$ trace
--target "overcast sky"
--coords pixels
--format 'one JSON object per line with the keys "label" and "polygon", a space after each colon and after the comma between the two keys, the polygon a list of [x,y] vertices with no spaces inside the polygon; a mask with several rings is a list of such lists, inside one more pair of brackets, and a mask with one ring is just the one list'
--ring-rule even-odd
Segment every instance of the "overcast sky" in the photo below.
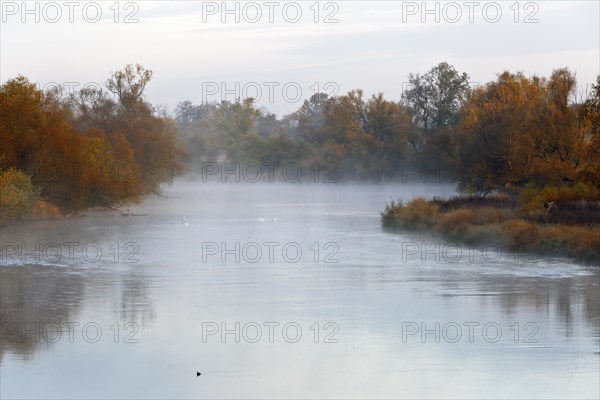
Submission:
{"label": "overcast sky", "polygon": [[165,104],[172,110],[177,102],[188,99],[196,103],[247,96],[260,97],[258,104],[280,115],[294,111],[315,91],[342,94],[353,88],[363,88],[369,95],[383,90],[388,99],[398,99],[410,72],[424,72],[443,60],[469,74],[474,85],[495,79],[497,73],[507,70],[548,76],[554,68],[567,67],[576,72],[581,87],[592,83],[600,72],[600,10],[598,1],[472,2],[381,2],[366,1],[298,2],[226,2],[227,14],[222,2],[179,1],[161,2],[85,2],[26,2],[26,10],[20,1],[2,1],[0,76],[2,82],[19,74],[43,86],[55,82],[84,84],[104,81],[111,72],[129,63],[139,63],[154,71],[154,78],[147,90],[147,99],[154,104]]}

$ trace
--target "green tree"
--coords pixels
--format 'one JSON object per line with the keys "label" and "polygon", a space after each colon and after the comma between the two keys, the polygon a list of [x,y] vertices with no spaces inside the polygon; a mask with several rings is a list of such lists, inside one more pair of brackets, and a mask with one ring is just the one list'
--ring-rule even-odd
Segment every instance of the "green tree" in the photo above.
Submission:
{"label": "green tree", "polygon": [[470,92],[467,74],[458,72],[454,67],[443,61],[424,74],[408,74],[408,88],[403,93],[400,103],[414,119],[415,127],[407,134],[407,141],[413,151],[412,160],[420,163],[423,168],[440,168],[452,162],[456,155],[456,128],[459,118],[459,111]]}
{"label": "green tree", "polygon": [[468,96],[469,90],[468,75],[464,73],[460,74],[454,67],[445,62],[441,62],[423,75],[409,73],[408,81],[409,87],[403,94],[402,99],[403,103],[408,106],[415,119],[417,125],[427,131],[437,127],[441,127],[457,122],[458,112],[462,103]]}

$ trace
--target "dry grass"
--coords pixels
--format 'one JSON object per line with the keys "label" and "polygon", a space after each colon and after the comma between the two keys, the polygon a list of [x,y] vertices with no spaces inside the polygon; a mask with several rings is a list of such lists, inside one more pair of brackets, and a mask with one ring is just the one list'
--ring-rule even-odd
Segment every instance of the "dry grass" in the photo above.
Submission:
{"label": "dry grass", "polygon": [[538,246],[539,253],[557,254],[558,255],[563,254],[580,259],[600,264],[600,226],[590,227],[555,225],[549,225],[540,227]]}
{"label": "dry grass", "polygon": [[508,243],[508,247],[512,249],[535,250],[538,246],[539,234],[537,225],[521,219],[514,219],[504,223],[502,226],[502,230],[505,236],[504,240]]}
{"label": "dry grass", "polygon": [[[529,251],[542,254],[565,256],[571,257],[600,266],[600,225],[593,220],[587,224],[554,223],[544,211],[536,210],[523,213],[519,208],[509,207],[509,201],[494,199],[487,206],[484,199],[475,200],[471,198],[464,200],[451,199],[447,205],[440,198],[429,201],[419,197],[405,205],[401,202],[389,204],[381,215],[384,226],[416,230],[427,230],[442,234],[451,240],[479,244],[493,242],[508,250],[519,251]],[[584,204],[580,201],[564,208],[571,213],[564,217],[565,221],[591,221],[596,205]]]}
{"label": "dry grass", "polygon": [[404,205],[402,201],[397,203],[393,202],[388,205],[382,214],[382,221],[385,226],[396,226],[408,229],[413,229],[420,230],[427,229],[434,225],[439,209],[437,205],[427,201],[425,198],[417,198]]}
{"label": "dry grass", "polygon": [[482,225],[502,223],[509,220],[514,217],[514,213],[508,209],[488,207],[483,207],[475,209],[469,208],[454,209],[447,212],[439,213],[436,221],[435,228],[438,232],[444,233],[453,231],[455,227],[461,224],[474,225]]}

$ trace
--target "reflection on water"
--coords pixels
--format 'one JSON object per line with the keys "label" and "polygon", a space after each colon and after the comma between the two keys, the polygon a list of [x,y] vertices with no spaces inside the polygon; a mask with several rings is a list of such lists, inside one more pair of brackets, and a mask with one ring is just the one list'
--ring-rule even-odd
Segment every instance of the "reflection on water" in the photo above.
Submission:
{"label": "reflection on water", "polygon": [[[104,273],[99,274],[93,271],[81,271],[74,267],[58,267],[46,265],[25,265],[18,267],[3,267],[0,271],[0,297],[1,301],[0,318],[2,325],[2,345],[0,349],[0,361],[4,360],[6,352],[32,359],[35,351],[63,340],[68,340],[69,330],[73,336],[81,331],[76,324],[81,325],[78,315],[85,306],[85,302],[93,301],[97,304],[101,301],[110,309],[115,321],[127,321],[141,327],[148,325],[154,317],[153,307],[148,297],[145,281],[139,272],[133,271],[108,276]],[[91,319],[85,322],[95,323],[98,319]]]}
{"label": "reflection on water", "polygon": [[[450,260],[435,253],[435,239],[421,235],[387,232],[380,227],[378,213],[389,198],[446,195],[454,190],[444,186],[321,185],[234,185],[181,182],[165,189],[170,198],[151,198],[142,205],[148,217],[125,217],[102,214],[68,221],[38,222],[3,229],[0,274],[0,347],[1,397],[96,398],[100,397],[177,398],[219,397],[510,397],[515,398],[598,397],[600,344],[599,270],[560,259],[523,259],[507,253],[493,260],[477,249]],[[13,244],[25,244],[23,254]]]}
{"label": "reflection on water", "polygon": [[0,347],[0,357],[4,358],[4,353],[7,351],[31,357],[41,343],[35,334],[25,336],[21,341],[21,335],[11,334],[9,329],[14,323],[19,330],[23,324],[34,331],[37,324],[41,325],[37,332],[42,330],[47,323],[59,321],[71,321],[80,306],[83,285],[81,276],[73,274],[63,274],[59,268],[49,266],[42,268],[26,265],[18,268],[5,268],[1,269],[0,294],[1,298],[0,319],[3,324],[3,334],[2,347]]}

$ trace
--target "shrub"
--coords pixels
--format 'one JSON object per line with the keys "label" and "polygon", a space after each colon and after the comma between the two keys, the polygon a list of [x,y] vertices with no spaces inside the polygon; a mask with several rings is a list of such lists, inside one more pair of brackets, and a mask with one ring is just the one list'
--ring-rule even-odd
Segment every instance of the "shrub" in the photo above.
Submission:
{"label": "shrub", "polygon": [[26,219],[30,217],[35,203],[37,199],[37,193],[34,188],[28,175],[14,168],[10,168],[0,172],[0,225],[4,225],[18,219]]}
{"label": "shrub", "polygon": [[578,201],[588,201],[592,202],[600,199],[600,190],[595,186],[579,182],[570,186],[566,185],[558,186],[546,186],[543,188],[536,188],[532,186],[526,187],[522,192],[520,199],[523,210],[527,212],[543,208],[544,202],[556,202],[563,205]]}
{"label": "shrub", "polygon": [[578,200],[593,201],[600,200],[600,189],[596,186],[591,185],[582,183],[583,182],[577,182],[571,189],[574,198],[570,201]]}
{"label": "shrub", "polygon": [[[493,199],[492,203],[474,197],[445,200],[437,199],[430,201],[420,198],[411,201],[405,205],[401,202],[388,204],[382,214],[383,225],[416,230],[432,230],[442,234],[451,240],[475,245],[494,243],[503,248],[515,251],[525,251],[571,257],[600,266],[600,218],[600,201],[588,201],[598,194],[594,187],[580,184],[572,186],[548,187],[542,189],[526,188],[521,197],[521,201],[536,208],[524,213],[512,207],[510,201]],[[552,213],[547,213],[542,206],[545,199],[560,202],[559,211]],[[537,208],[541,204],[541,209]]]}
{"label": "shrub", "polygon": [[532,186],[528,186],[524,188],[520,196],[520,201],[522,209],[527,212],[532,211],[538,209],[542,209],[544,200],[543,199],[542,191]]}
{"label": "shrub", "polygon": [[438,205],[443,212],[466,207],[475,209],[476,208],[488,207],[510,209],[516,205],[515,201],[510,196],[499,193],[485,197],[481,196],[459,196],[448,199],[444,199],[436,197],[431,202]]}
{"label": "shrub", "polygon": [[48,219],[61,218],[62,214],[57,206],[45,200],[39,199],[35,204],[32,211],[31,216],[36,219]]}
{"label": "shrub", "polygon": [[594,262],[600,265],[600,230],[598,226],[592,227],[553,225],[540,228],[540,250],[556,254],[570,256],[575,258]]}
{"label": "shrub", "polygon": [[513,248],[527,250],[536,248],[538,243],[538,229],[536,225],[527,221],[520,219],[514,219],[503,224],[503,231],[506,236],[505,238],[508,242],[510,247]]}
{"label": "shrub", "polygon": [[458,226],[463,225],[474,225],[477,223],[476,219],[476,211],[469,209],[456,209],[439,215],[435,228],[439,232],[444,233],[448,233],[452,232],[456,230]]}
{"label": "shrub", "polygon": [[444,213],[440,213],[435,226],[436,230],[443,233],[449,232],[455,230],[455,227],[460,224],[477,225],[496,224],[505,222],[516,217],[513,211],[505,208],[485,207],[475,209],[465,208],[452,210]]}
{"label": "shrub", "polygon": [[424,198],[417,198],[404,205],[402,201],[396,203],[393,201],[387,205],[382,215],[382,222],[384,226],[395,226],[410,229],[427,229],[433,226],[439,211],[439,206],[429,202]]}

